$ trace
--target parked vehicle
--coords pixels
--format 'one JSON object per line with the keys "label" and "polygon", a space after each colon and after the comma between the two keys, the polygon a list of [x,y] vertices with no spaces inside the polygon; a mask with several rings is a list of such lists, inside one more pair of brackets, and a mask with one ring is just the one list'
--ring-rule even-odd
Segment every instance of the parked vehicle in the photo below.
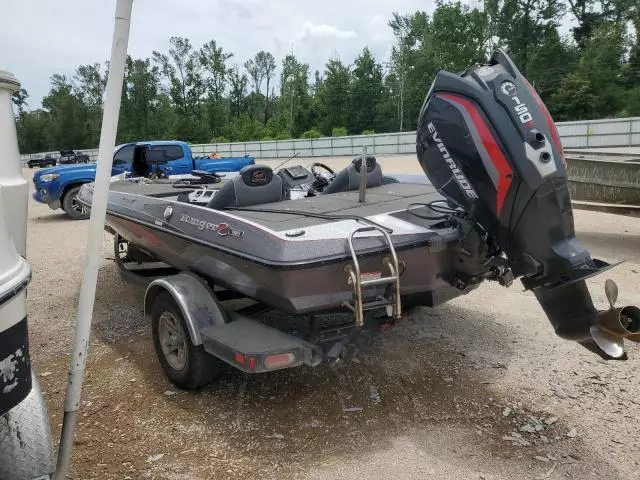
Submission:
{"label": "parked vehicle", "polygon": [[84,154],[81,152],[76,152],[72,150],[61,150],[60,155],[59,164],[66,164],[89,163],[90,159],[89,155]]}
{"label": "parked vehicle", "polygon": [[[194,158],[188,144],[180,141],[149,141],[124,144],[115,148],[112,172],[115,175],[131,172],[137,175],[145,175],[151,171],[139,172],[140,166],[144,161],[147,151],[162,152],[165,160],[163,170],[172,175],[189,174],[196,169],[209,173],[239,171],[242,167],[254,163],[254,158],[250,156],[238,157],[225,157],[213,159],[207,157],[199,158]],[[87,211],[76,201],[76,196],[82,185],[94,181],[96,173],[96,163],[82,165],[64,165],[40,170],[34,174],[33,181],[35,185],[34,199],[39,202],[48,204],[50,208],[54,209],[62,208],[71,219],[85,219],[89,216]],[[145,168],[153,168],[145,163]]]}
{"label": "parked vehicle", "polygon": [[57,162],[56,158],[55,158],[48,153],[45,157],[28,159],[27,163],[27,167],[32,168],[38,167],[40,168],[50,166],[56,166]]}

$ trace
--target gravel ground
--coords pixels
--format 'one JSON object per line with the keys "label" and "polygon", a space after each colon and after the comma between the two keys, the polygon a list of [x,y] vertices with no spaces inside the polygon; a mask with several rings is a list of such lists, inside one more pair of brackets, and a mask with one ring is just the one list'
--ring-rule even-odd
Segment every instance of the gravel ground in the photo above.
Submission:
{"label": "gravel ground", "polygon": [[[509,289],[488,283],[468,295],[436,309],[419,308],[389,331],[362,337],[339,365],[297,369],[253,376],[226,369],[217,383],[194,393],[179,391],[168,382],[155,359],[149,328],[142,315],[143,290],[121,281],[113,264],[110,238],[105,235],[88,369],[71,473],[73,479],[370,479],[640,479],[640,384],[636,374],[640,363],[640,346],[629,345],[629,361],[603,361],[578,345],[557,339],[533,296],[516,284]],[[54,436],[59,436],[69,348],[73,340],[73,326],[88,222],[67,220],[62,212],[30,202],[29,257],[34,273],[28,296],[33,360],[46,395]],[[640,304],[640,219],[577,210],[575,214],[579,238],[596,255],[609,261],[628,260],[609,274],[620,284],[620,304]],[[384,170],[416,172],[415,158],[388,157],[382,160]],[[588,281],[597,306],[604,307],[604,275]],[[331,166],[342,165],[345,159],[331,159]]]}

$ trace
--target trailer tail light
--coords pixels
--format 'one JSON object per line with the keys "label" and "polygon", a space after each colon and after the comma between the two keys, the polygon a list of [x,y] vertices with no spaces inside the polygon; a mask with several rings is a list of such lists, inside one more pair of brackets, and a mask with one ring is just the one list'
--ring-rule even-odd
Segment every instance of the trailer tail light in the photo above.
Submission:
{"label": "trailer tail light", "polygon": [[244,356],[242,353],[238,352],[236,352],[235,355],[235,361],[240,364],[243,365],[244,365]]}
{"label": "trailer tail light", "polygon": [[283,353],[285,354],[270,355],[265,357],[263,362],[265,367],[270,370],[275,369],[283,368],[287,367],[291,365],[295,362],[295,355],[292,353]]}

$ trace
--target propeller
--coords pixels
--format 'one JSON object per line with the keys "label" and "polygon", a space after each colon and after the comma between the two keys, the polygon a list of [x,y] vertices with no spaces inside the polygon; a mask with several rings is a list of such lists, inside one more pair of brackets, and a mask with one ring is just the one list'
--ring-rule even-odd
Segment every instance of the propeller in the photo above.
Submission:
{"label": "propeller", "polygon": [[610,305],[610,309],[613,309],[618,297],[618,287],[615,281],[611,279],[607,279],[605,282],[605,293]]}
{"label": "propeller", "polygon": [[617,285],[612,279],[607,279],[605,283],[605,293],[610,306],[609,310],[599,312],[596,323],[590,327],[590,332],[593,339],[603,352],[613,358],[621,358],[625,355],[624,344],[624,338],[637,343],[640,342],[640,309],[634,306],[619,307],[615,307],[619,290]]}

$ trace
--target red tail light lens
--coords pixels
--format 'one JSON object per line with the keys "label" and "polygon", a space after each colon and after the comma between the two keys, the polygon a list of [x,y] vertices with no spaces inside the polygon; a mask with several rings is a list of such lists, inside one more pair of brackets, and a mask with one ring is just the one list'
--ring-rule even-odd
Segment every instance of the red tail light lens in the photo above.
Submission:
{"label": "red tail light lens", "polygon": [[264,358],[264,364],[265,368],[270,369],[274,369],[283,368],[287,367],[291,365],[295,362],[295,355],[292,353],[286,353],[284,354],[270,355]]}
{"label": "red tail light lens", "polygon": [[243,365],[244,363],[244,356],[242,353],[238,352],[236,352],[235,355],[235,361],[240,364]]}
{"label": "red tail light lens", "polygon": [[556,127],[554,122],[546,106],[538,94],[533,86],[525,79],[526,84],[530,90],[532,95],[543,114],[548,127],[550,131],[552,136],[552,140],[556,147],[564,164],[566,165],[563,149],[559,134]]}

